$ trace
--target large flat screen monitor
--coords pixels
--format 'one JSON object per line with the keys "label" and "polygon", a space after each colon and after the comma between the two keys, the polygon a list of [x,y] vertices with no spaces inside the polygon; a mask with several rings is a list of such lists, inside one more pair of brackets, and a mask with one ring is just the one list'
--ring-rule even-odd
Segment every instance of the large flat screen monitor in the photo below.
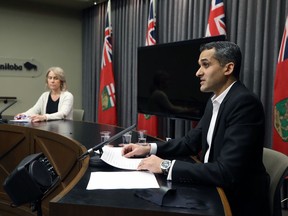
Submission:
{"label": "large flat screen monitor", "polygon": [[200,91],[200,81],[196,74],[197,70],[199,69],[198,60],[201,51],[199,51],[201,44],[207,43],[213,41],[221,41],[225,40],[225,36],[221,36],[209,37],[170,43],[141,47],[138,48],[138,71],[137,84],[138,88],[137,95],[137,109],[138,113],[148,114],[176,118],[194,120],[198,120],[202,117],[207,100],[211,97],[211,93],[204,93]]}

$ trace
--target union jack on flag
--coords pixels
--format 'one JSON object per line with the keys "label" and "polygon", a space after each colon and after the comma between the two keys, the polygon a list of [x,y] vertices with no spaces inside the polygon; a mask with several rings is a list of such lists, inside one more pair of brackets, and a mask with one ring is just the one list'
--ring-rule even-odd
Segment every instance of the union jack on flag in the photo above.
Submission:
{"label": "union jack on flag", "polygon": [[107,12],[105,22],[105,34],[103,52],[102,60],[101,64],[101,68],[102,68],[108,63],[112,63],[112,28],[110,20],[110,14],[111,13]]}
{"label": "union jack on flag", "polygon": [[155,45],[156,43],[156,32],[155,28],[156,24],[156,16],[154,2],[153,0],[150,1],[149,11],[148,24],[146,38],[146,44],[144,45],[148,46],[151,45]]}
{"label": "union jack on flag", "polygon": [[206,36],[213,36],[222,35],[226,35],[225,15],[224,10],[224,5],[223,0],[212,0],[211,5],[210,13],[209,15],[208,24],[206,32]]}
{"label": "union jack on flag", "polygon": [[288,37],[287,32],[288,34],[288,16],[286,19],[284,31],[281,44],[278,58],[278,63],[283,61],[287,59],[288,57],[288,42],[287,44]]}

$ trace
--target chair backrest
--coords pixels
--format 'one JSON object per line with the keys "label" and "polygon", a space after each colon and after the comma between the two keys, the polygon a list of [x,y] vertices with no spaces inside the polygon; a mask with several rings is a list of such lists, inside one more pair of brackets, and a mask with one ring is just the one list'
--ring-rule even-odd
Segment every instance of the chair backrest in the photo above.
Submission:
{"label": "chair backrest", "polygon": [[274,150],[266,148],[264,148],[263,153],[263,162],[265,167],[267,171],[270,176],[269,200],[270,210],[271,216],[281,216],[282,214],[281,203],[281,189],[284,179],[287,175],[288,167],[288,157],[284,154]]}
{"label": "chair backrest", "polygon": [[82,109],[73,109],[73,120],[76,121],[82,121],[84,116],[84,110]]}

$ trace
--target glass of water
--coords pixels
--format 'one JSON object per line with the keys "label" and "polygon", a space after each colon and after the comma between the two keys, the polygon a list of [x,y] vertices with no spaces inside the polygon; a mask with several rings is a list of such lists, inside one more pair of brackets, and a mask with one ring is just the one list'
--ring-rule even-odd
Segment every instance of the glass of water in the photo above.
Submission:
{"label": "glass of water", "polygon": [[126,132],[128,133],[125,133],[122,137],[123,144],[127,144],[131,143],[132,133],[130,132]]}
{"label": "glass of water", "polygon": [[107,141],[110,137],[111,132],[109,131],[101,131],[100,134],[101,138],[101,142]]}
{"label": "glass of water", "polygon": [[147,131],[145,130],[139,130],[138,133],[138,144],[141,145],[147,145],[146,139],[147,137],[147,133],[146,135]]}

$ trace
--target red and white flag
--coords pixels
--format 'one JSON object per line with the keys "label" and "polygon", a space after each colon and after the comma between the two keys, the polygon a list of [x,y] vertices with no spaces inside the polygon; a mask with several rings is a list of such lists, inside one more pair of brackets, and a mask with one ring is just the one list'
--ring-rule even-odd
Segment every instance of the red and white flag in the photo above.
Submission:
{"label": "red and white flag", "polygon": [[273,149],[274,149],[288,155],[288,90],[287,86],[288,82],[288,41],[287,43],[288,37],[288,15],[286,19],[284,31],[282,39],[279,53],[278,60],[274,82],[274,95],[273,106],[274,110],[273,115],[274,113],[273,120],[274,124],[273,131]]}
{"label": "red and white flag", "polygon": [[146,35],[146,39],[145,44],[146,46],[155,45],[156,43],[156,28],[155,30],[156,24],[156,19],[155,4],[154,0],[150,0],[149,11],[148,23]]}
{"label": "red and white flag", "polygon": [[212,0],[211,5],[210,12],[208,20],[208,24],[206,32],[206,36],[208,37],[209,36],[226,35],[225,13],[224,9],[224,5],[223,0]]}
{"label": "red and white flag", "polygon": [[[149,135],[153,136],[157,136],[158,134],[158,121],[157,116],[138,113],[138,120],[137,129],[140,130],[146,130]],[[145,44],[146,46],[155,45],[156,43],[156,28],[155,30],[156,24],[156,19],[155,4],[155,0],[150,0],[149,11],[148,23],[146,35],[146,40]]]}
{"label": "red and white flag", "polygon": [[111,4],[109,0],[108,2],[107,11],[106,15],[105,24],[105,36],[104,40],[101,67],[100,80],[100,84],[98,104],[98,123],[114,125],[117,125],[116,99],[115,92],[115,84],[113,71],[112,58],[112,37],[111,14]]}

